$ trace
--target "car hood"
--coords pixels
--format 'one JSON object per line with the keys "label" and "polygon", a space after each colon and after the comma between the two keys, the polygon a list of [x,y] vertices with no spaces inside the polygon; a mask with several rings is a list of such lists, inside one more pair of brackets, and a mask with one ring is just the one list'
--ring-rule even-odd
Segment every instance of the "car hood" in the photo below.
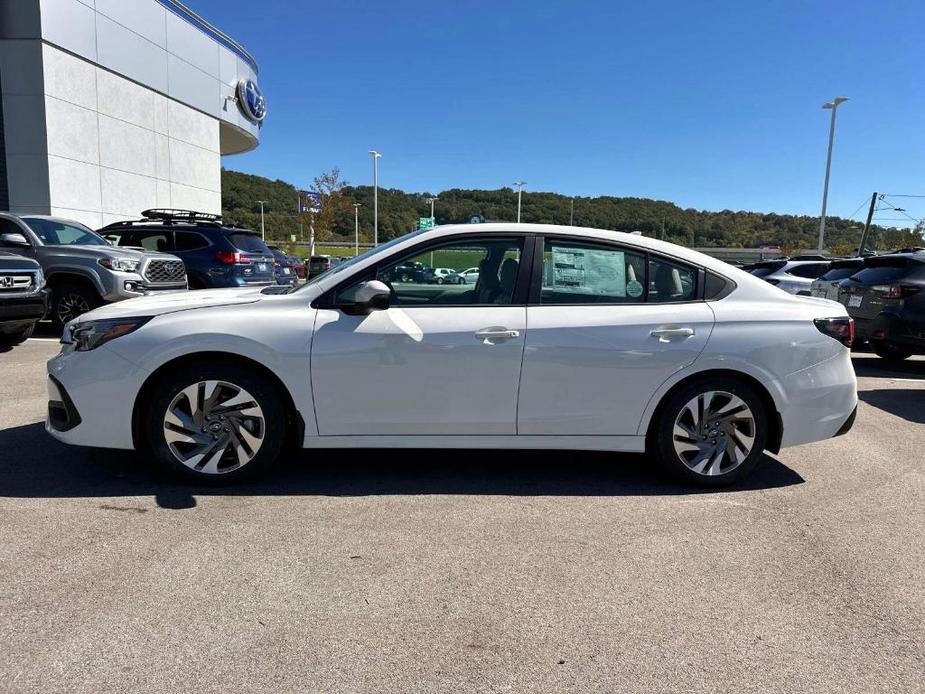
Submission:
{"label": "car hood", "polygon": [[118,318],[133,316],[155,316],[174,312],[221,306],[230,306],[253,303],[267,298],[261,293],[262,287],[235,288],[208,290],[162,292],[105,305],[81,316],[78,321]]}
{"label": "car hood", "polygon": [[169,259],[178,259],[169,253],[156,251],[138,250],[132,248],[102,245],[92,246],[70,245],[45,245],[44,250],[48,253],[67,258],[86,258],[91,259],[114,258],[118,257],[139,260],[157,257]]}
{"label": "car hood", "polygon": [[0,251],[0,269],[7,270],[34,270],[39,269],[40,265],[35,261],[27,257],[11,253]]}

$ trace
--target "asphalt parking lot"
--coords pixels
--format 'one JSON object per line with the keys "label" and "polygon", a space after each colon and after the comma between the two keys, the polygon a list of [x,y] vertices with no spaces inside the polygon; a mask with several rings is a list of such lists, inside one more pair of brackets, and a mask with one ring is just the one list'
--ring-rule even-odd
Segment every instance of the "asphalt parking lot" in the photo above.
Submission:
{"label": "asphalt parking lot", "polygon": [[861,399],[858,421],[849,436],[770,455],[745,487],[715,493],[679,489],[651,475],[645,458],[583,453],[330,451],[297,455],[273,477],[224,491],[177,486],[128,453],[64,447],[44,434],[44,362],[59,349],[53,339],[38,339],[0,354],[0,688],[4,691],[550,691],[922,691],[925,679],[925,357],[890,368],[872,354],[855,355]]}

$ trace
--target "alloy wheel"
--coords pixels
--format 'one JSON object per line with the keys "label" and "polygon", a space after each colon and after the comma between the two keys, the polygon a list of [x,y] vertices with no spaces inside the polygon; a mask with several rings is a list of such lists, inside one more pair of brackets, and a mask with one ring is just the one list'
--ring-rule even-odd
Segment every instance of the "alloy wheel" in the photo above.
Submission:
{"label": "alloy wheel", "polygon": [[60,322],[64,324],[90,310],[89,304],[85,297],[77,293],[70,292],[63,295],[57,303],[57,315]]}
{"label": "alloy wheel", "polygon": [[256,456],[263,442],[266,431],[264,413],[254,397],[244,389],[232,383],[218,380],[207,380],[195,383],[181,390],[170,402],[163,419],[163,433],[169,450],[179,462],[195,471],[210,474],[223,474],[243,467]]}
{"label": "alloy wheel", "polygon": [[707,391],[693,398],[682,408],[675,420],[673,431],[674,450],[683,464],[695,473],[706,476],[714,476],[729,473],[743,463],[753,449],[756,433],[756,424],[754,414],[742,398],[726,391]]}

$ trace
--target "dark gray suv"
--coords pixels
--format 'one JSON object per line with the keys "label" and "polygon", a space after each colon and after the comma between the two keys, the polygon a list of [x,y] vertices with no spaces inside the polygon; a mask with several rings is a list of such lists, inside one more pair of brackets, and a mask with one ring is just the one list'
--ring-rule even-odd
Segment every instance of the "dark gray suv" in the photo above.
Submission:
{"label": "dark gray suv", "polygon": [[76,221],[41,215],[17,215],[0,211],[0,249],[35,259],[40,264],[51,293],[49,316],[59,328],[77,316],[102,304],[142,296],[153,291],[184,290],[188,287],[185,267],[180,259],[170,254],[136,249],[114,247],[93,231]]}

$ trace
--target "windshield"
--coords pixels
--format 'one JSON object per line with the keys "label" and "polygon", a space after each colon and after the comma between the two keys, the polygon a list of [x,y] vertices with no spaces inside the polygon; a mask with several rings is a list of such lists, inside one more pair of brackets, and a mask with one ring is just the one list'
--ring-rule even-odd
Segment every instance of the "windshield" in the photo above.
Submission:
{"label": "windshield", "polygon": [[110,245],[107,241],[88,228],[76,222],[66,222],[49,219],[30,217],[22,217],[26,223],[45,245],[80,245],[91,246]]}
{"label": "windshield", "polygon": [[352,258],[345,260],[322,273],[313,277],[300,287],[294,289],[291,291],[298,291],[305,287],[312,285],[322,278],[326,278],[346,270],[360,262],[379,255],[389,250],[399,243],[412,238],[423,233],[427,229],[421,229],[401,236],[368,250],[361,254]]}

